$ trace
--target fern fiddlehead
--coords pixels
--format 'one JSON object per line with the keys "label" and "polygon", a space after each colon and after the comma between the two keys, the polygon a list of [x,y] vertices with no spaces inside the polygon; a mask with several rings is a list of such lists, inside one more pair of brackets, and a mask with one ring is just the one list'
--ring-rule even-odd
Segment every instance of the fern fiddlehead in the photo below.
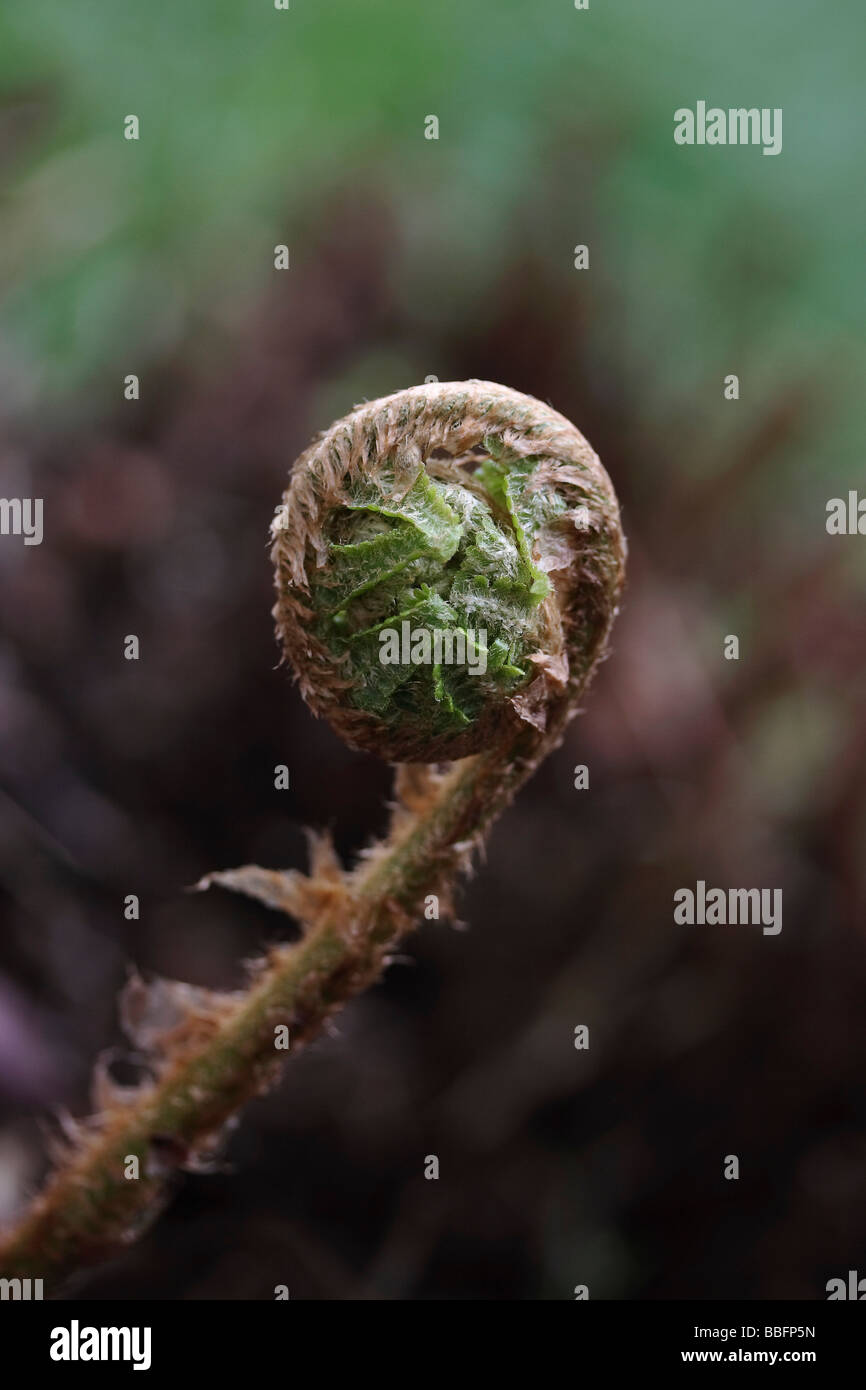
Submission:
{"label": "fern fiddlehead", "polygon": [[[197,1166],[242,1103],[272,1084],[282,1066],[274,1036],[287,1028],[293,1050],[315,1036],[327,1019],[379,975],[395,943],[414,923],[427,894],[436,893],[447,911],[456,879],[491,823],[549,750],[557,744],[607,646],[623,578],[625,546],[613,487],[596,455],[571,422],[534,399],[490,382],[422,385],[361,406],[317,438],[299,459],[273,527],[277,633],[308,704],[352,744],[399,763],[390,831],[349,873],[342,869],[327,838],[313,835],[310,875],[251,867],[210,875],[203,881],[246,893],[296,918],[305,930],[299,943],[274,948],[251,967],[247,988],[227,996],[164,981],[135,982],[122,1001],[128,1033],[150,1056],[150,1076],[134,1094],[113,1092],[101,1070],[97,1114],[81,1124],[42,1193],[0,1244],[0,1276],[44,1275],[55,1280],[131,1239],[158,1210],[173,1169]],[[382,661],[389,631],[396,636],[399,660]]]}

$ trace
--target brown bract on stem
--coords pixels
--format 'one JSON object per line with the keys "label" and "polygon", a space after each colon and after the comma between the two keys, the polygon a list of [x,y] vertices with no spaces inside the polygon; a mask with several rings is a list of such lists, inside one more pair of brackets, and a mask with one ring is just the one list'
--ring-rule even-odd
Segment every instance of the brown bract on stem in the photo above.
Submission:
{"label": "brown bract on stem", "polygon": [[[597,456],[571,422],[536,400],[491,382],[426,384],[362,406],[318,437],[298,461],[273,529],[277,632],[306,699],[354,746],[376,749],[397,765],[389,834],[344,871],[327,837],[312,834],[310,875],[251,866],[209,875],[197,887],[217,885],[247,894],[296,919],[304,931],[299,943],[276,947],[250,966],[245,989],[224,995],[173,982],[132,980],[120,1002],[126,1032],[150,1063],[148,1079],[135,1089],[114,1087],[100,1065],[94,1083],[95,1115],[75,1125],[44,1189],[0,1243],[0,1277],[44,1277],[49,1295],[62,1288],[63,1277],[132,1241],[160,1209],[175,1171],[201,1167],[244,1102],[275,1084],[285,1053],[275,1046],[276,1033],[287,1028],[292,1052],[316,1036],[330,1017],[379,976],[397,942],[415,924],[432,892],[447,913],[456,881],[491,824],[561,736],[605,651],[623,580],[625,547],[614,490]],[[488,684],[473,723],[457,708],[454,732],[434,722],[452,716],[456,701],[403,716],[353,703],[360,664],[351,665],[352,622],[378,585],[393,608],[395,585],[413,574],[435,596],[514,594],[527,613],[527,650],[509,654],[508,685]],[[328,534],[364,507],[378,519],[349,557],[397,552],[408,525],[419,529],[419,546],[404,548],[403,572],[390,567],[347,590],[329,568],[352,549]],[[468,568],[480,549],[466,519],[477,517],[496,542],[498,526],[517,558],[499,587]],[[406,517],[406,500],[414,487],[453,549],[449,557],[419,506]],[[338,609],[350,657],[326,637]],[[475,477],[479,461],[488,460],[496,493]],[[315,608],[317,582],[340,602]],[[436,588],[435,557],[439,556],[449,585]]]}

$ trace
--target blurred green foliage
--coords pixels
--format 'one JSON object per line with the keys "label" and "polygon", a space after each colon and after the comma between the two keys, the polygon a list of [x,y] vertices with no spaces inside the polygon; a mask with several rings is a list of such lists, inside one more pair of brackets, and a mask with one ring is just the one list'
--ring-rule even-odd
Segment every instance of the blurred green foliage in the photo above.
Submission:
{"label": "blurred green foliage", "polygon": [[[751,397],[805,374],[827,373],[835,426],[821,459],[789,457],[792,478],[830,471],[842,482],[859,474],[863,452],[858,383],[863,368],[864,230],[862,77],[864,53],[862,8],[852,0],[829,9],[818,0],[733,0],[728,5],[620,0],[577,12],[569,0],[448,0],[402,7],[384,0],[292,0],[289,12],[275,11],[270,0],[31,0],[25,5],[4,2],[0,9],[0,143],[7,182],[0,258],[2,379],[7,404],[43,413],[78,395],[77,410],[106,399],[105,371],[131,370],[204,336],[230,334],[239,311],[272,275],[272,245],[285,240],[300,271],[314,233],[314,211],[330,190],[346,190],[344,236],[352,238],[351,195],[369,185],[388,197],[400,222],[402,253],[393,280],[422,330],[480,313],[511,267],[537,257],[571,289],[573,244],[592,240],[592,270],[611,301],[597,345],[600,362],[638,388],[637,425],[686,411],[708,377],[738,369]],[[755,148],[681,149],[672,142],[673,111],[700,98],[718,104],[784,108],[784,149],[775,159]],[[124,142],[121,123],[128,112],[141,118],[141,141]],[[440,117],[440,141],[423,140],[424,116]]]}

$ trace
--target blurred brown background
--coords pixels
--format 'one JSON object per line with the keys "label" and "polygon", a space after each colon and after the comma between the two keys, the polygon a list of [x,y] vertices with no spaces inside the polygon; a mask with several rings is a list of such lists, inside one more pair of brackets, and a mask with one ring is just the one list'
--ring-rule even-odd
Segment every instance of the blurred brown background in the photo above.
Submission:
{"label": "blurred brown background", "polygon": [[[586,433],[614,478],[630,543],[629,583],[611,654],[568,737],[497,827],[460,907],[466,930],[425,922],[381,984],[344,1011],[336,1031],[290,1062],[280,1090],[248,1109],[217,1172],[182,1178],[170,1209],[139,1244],[75,1288],[88,1298],[270,1298],[282,1282],[296,1299],[568,1299],[579,1282],[596,1298],[823,1298],[826,1280],[866,1266],[866,595],[866,539],[825,534],[826,501],[863,483],[863,215],[855,5],[838,6],[831,32],[818,4],[620,6],[606,13],[483,1],[395,15],[384,3],[256,12],[230,3],[67,8],[39,1],[23,15],[2,9],[0,141],[8,214],[0,248],[0,493],[45,498],[45,543],[0,538],[0,1217],[6,1220],[43,1170],[42,1113],[86,1110],[89,1068],[101,1048],[121,1045],[114,1002],[129,966],[206,985],[237,986],[243,960],[292,927],[252,902],[183,890],[211,868],[304,864],[303,826],[329,826],[347,859],[383,827],[391,774],[312,719],[276,660],[266,531],[292,460],[313,434],[355,403],[435,375],[495,379],[548,400]],[[784,153],[675,148],[672,111],[697,100],[784,108]],[[783,888],[783,929],[675,926],[672,893],[701,879],[714,886]],[[138,146],[120,135],[128,111],[142,118]],[[141,374],[141,401],[122,400],[126,373]],[[291,271],[272,270],[275,243],[290,245]],[[273,767],[288,763],[292,790],[274,791]],[[141,895],[141,920],[123,920],[126,894]],[[723,1180],[724,1155],[740,1155],[740,1181]],[[574,244],[590,245],[590,270],[573,269]],[[726,634],[740,635],[740,661],[722,659]],[[427,113],[440,115],[440,141],[422,138]],[[573,789],[575,764],[590,766],[590,790]],[[140,636],[141,660],[122,659],[128,633]],[[426,1154],[439,1155],[440,1181],[423,1180]],[[740,401],[722,398],[729,372],[740,375]],[[572,1046],[579,1023],[590,1026],[590,1051]]]}

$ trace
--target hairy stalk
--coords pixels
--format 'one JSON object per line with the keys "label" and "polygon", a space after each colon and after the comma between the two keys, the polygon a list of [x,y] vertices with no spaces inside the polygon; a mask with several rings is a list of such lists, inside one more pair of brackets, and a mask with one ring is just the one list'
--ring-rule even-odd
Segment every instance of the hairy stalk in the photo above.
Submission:
{"label": "hairy stalk", "polygon": [[[151,1061],[151,1078],[133,1093],[112,1087],[103,1068],[96,1070],[98,1115],[78,1126],[46,1187],[0,1246],[0,1277],[46,1277],[50,1294],[70,1272],[132,1241],[159,1209],[177,1169],[201,1167],[242,1104],[274,1083],[284,1057],[274,1040],[287,1027],[292,1051],[310,1040],[342,1005],[379,976],[397,940],[412,927],[431,892],[449,909],[454,882],[489,826],[549,750],[556,745],[605,649],[622,579],[624,549],[615,497],[598,460],[572,425],[538,403],[501,387],[475,382],[420,388],[364,407],[326,432],[299,461],[284,505],[291,524],[275,528],[278,628],[311,706],[323,709],[348,740],[368,746],[374,739],[426,763],[472,748],[473,726],[483,733],[483,749],[444,767],[415,762],[398,767],[390,831],[349,874],[342,871],[327,838],[313,835],[310,876],[251,867],[211,875],[203,881],[246,893],[297,918],[305,929],[300,943],[277,947],[251,966],[247,989],[224,996],[172,982],[132,980],[121,1002],[126,1030]],[[475,585],[489,625],[508,634],[511,644],[479,704],[474,688],[418,685],[402,720],[354,701],[348,670],[366,693],[370,675],[342,643],[378,618],[370,596],[382,582],[386,617],[414,611],[434,593],[452,614]],[[516,536],[506,582],[491,585],[468,571],[482,549],[473,531],[471,548],[463,540],[484,488],[468,478],[473,497],[467,505],[457,493],[458,465],[481,444],[495,462],[490,513],[507,536]],[[426,525],[429,490],[406,523],[399,507],[418,485],[421,466],[443,481],[445,506],[435,495],[428,514],[447,519],[452,559],[434,550],[432,562],[400,527]],[[343,518],[348,509],[377,513],[370,535],[322,542],[334,510]],[[385,574],[352,574],[351,591],[328,569],[345,563],[386,554]],[[526,457],[530,457],[537,490],[557,491],[556,506],[528,495]],[[383,463],[388,464],[382,499],[361,491]],[[330,609],[309,599],[323,569]],[[416,449],[401,471],[392,462],[408,440]],[[330,630],[334,594],[341,609],[338,638]],[[395,589],[393,557],[401,548],[405,560]],[[457,461],[427,464],[434,447]]]}

